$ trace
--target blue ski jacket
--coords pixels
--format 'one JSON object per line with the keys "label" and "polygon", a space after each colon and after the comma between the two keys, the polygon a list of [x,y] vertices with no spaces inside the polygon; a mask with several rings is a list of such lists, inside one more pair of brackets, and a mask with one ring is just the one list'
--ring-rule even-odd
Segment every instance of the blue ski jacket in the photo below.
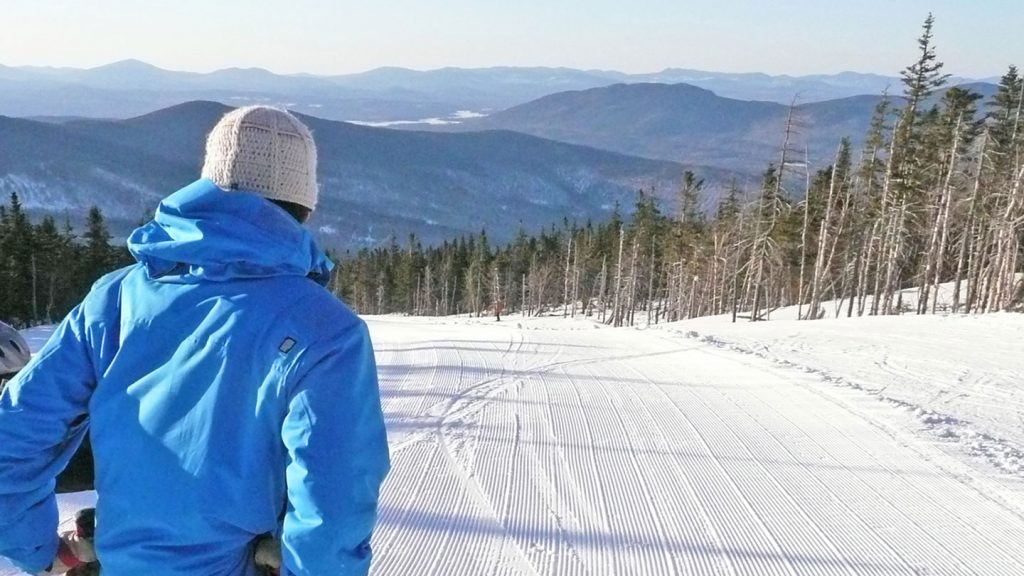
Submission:
{"label": "blue ski jacket", "polygon": [[163,200],[152,221],[133,232],[127,245],[139,263],[102,277],[84,300],[61,323],[47,344],[0,395],[0,553],[31,573],[42,570],[53,560],[58,544],[54,479],[89,432],[96,463],[97,516],[96,547],[105,575],[255,576],[252,539],[267,532],[281,537],[284,575],[366,575],[371,558],[370,539],[376,516],[379,488],[390,466],[372,348],[365,324],[322,287],[332,266],[307,233],[288,213],[254,193],[221,190],[208,180],[199,180]]}

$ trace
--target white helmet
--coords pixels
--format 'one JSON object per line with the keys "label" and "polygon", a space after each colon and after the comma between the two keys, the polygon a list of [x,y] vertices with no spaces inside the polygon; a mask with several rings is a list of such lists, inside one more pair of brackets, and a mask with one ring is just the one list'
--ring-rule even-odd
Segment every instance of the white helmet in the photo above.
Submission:
{"label": "white helmet", "polygon": [[28,344],[19,332],[7,324],[0,322],[0,375],[11,374],[17,373],[27,364],[30,358],[30,350]]}

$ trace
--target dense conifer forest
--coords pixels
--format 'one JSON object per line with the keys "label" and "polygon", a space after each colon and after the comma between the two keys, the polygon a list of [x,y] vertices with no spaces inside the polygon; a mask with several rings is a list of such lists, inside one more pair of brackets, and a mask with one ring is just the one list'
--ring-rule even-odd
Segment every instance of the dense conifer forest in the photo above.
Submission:
{"label": "dense conifer forest", "polygon": [[16,193],[12,193],[6,204],[0,204],[0,308],[0,318],[19,327],[58,321],[80,301],[94,281],[104,274],[133,261],[125,248],[112,246],[109,242],[111,238],[99,207],[93,207],[89,211],[84,232],[77,234],[67,218],[62,224],[50,217],[44,217],[37,223],[32,223],[22,206]]}

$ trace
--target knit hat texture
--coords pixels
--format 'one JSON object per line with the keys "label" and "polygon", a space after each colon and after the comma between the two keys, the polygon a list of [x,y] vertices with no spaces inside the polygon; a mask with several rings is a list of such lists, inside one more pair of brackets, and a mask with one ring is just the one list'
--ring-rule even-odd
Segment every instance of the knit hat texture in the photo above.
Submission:
{"label": "knit hat texture", "polygon": [[315,210],[318,197],[318,188],[316,180],[317,153],[314,141],[308,128],[294,116],[286,111],[268,106],[247,106],[227,113],[212,130],[207,139],[205,160],[201,175],[227,190],[242,189],[258,193],[269,199],[291,202]]}

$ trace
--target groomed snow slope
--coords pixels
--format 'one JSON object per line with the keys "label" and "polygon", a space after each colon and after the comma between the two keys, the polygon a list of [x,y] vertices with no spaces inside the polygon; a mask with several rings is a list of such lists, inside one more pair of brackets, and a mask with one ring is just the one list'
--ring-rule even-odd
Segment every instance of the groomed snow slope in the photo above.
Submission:
{"label": "groomed snow slope", "polygon": [[783,367],[815,373],[822,379],[840,385],[861,389],[877,398],[914,413],[922,427],[948,443],[960,444],[959,448],[985,458],[1005,473],[1024,475],[1024,316],[1017,314],[995,314],[976,316],[886,316],[797,322],[780,313],[780,319],[752,324],[745,322],[733,324],[723,317],[703,318],[668,325],[662,328],[735,352],[758,356]]}
{"label": "groomed snow slope", "polygon": [[[906,331],[936,333],[934,345],[900,348],[893,327],[862,320],[837,322],[829,333],[825,322],[732,325],[712,319],[645,330],[599,328],[585,321],[507,319],[501,323],[460,319],[371,318],[391,439],[393,472],[385,484],[372,574],[443,576],[478,575],[851,575],[1024,574],[1024,487],[1018,474],[1004,472],[927,427],[909,402],[879,401],[875,371],[853,372],[880,351],[921,381],[929,381],[928,358],[959,358],[944,353],[968,339],[990,349],[993,326],[1005,321],[1007,334],[1024,330],[1024,317],[948,319],[956,329],[941,330],[936,317]],[[1004,377],[1005,405],[1020,397],[1011,384],[1021,359],[1000,359],[994,349],[990,359],[966,366],[979,382]],[[838,354],[851,357],[832,374],[808,365],[813,361],[829,362]],[[890,385],[912,379],[889,375]]]}
{"label": "groomed snow slope", "polygon": [[952,454],[921,428],[915,415],[860,390],[834,385],[821,375],[660,330],[597,330],[587,322],[527,321],[520,330],[513,324],[383,318],[371,323],[380,353],[386,410],[392,426],[395,469],[385,489],[374,574],[753,574],[952,574],[1007,575],[1024,573],[1024,524],[1019,487],[968,455]]}

